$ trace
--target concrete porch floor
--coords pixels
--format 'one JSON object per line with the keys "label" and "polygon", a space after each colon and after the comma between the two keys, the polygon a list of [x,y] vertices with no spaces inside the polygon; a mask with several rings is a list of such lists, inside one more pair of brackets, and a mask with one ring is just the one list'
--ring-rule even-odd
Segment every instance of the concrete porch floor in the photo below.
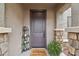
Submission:
{"label": "concrete porch floor", "polygon": [[[30,50],[26,50],[28,51],[22,53],[22,54],[19,55],[22,56],[30,56],[31,52],[31,48]],[[61,51],[60,56],[68,56],[66,55],[62,52]],[[48,56],[50,56],[49,53]],[[46,49],[45,48],[45,50],[46,50]],[[48,51],[47,50],[47,52],[48,52]]]}

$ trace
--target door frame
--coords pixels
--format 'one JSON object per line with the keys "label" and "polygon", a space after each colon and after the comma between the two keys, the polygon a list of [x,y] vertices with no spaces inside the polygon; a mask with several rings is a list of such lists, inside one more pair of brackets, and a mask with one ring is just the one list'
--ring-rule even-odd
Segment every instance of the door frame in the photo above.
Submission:
{"label": "door frame", "polygon": [[[46,30],[47,26],[47,10],[45,9],[30,9],[29,13],[30,11],[30,38],[31,36],[31,12],[32,10],[39,11],[45,11],[45,48],[47,48],[47,28]],[[30,46],[32,49],[31,43],[30,41]],[[30,40],[31,42],[31,37]]]}

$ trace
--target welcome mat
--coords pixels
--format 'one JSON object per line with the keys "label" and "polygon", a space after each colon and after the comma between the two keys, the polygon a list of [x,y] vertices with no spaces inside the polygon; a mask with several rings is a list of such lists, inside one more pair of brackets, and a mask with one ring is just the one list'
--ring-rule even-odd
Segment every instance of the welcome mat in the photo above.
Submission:
{"label": "welcome mat", "polygon": [[47,56],[47,50],[44,48],[32,48],[31,51],[31,56]]}

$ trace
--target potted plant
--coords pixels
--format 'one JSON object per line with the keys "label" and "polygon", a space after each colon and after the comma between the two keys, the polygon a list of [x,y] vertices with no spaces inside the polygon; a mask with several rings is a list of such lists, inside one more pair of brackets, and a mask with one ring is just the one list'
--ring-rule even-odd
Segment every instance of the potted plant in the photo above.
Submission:
{"label": "potted plant", "polygon": [[58,41],[54,40],[52,41],[48,44],[48,51],[51,57],[52,56],[59,56],[62,50],[61,45]]}

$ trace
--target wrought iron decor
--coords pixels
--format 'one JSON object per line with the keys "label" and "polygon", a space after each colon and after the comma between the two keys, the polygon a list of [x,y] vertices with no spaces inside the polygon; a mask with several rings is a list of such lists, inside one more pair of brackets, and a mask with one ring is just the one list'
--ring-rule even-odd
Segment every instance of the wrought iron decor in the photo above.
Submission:
{"label": "wrought iron decor", "polygon": [[29,28],[27,26],[23,26],[23,30],[22,41],[22,52],[23,52],[30,49],[29,38]]}

